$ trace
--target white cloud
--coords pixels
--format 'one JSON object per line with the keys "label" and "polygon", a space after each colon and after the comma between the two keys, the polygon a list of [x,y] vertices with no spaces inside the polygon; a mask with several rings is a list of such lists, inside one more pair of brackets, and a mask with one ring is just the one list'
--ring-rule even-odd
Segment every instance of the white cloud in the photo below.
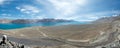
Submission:
{"label": "white cloud", "polygon": [[0,5],[1,5],[7,0],[0,0]]}
{"label": "white cloud", "polygon": [[55,8],[58,13],[61,13],[57,15],[64,16],[69,16],[77,12],[78,9],[81,9],[78,7],[81,7],[85,5],[86,3],[86,1],[84,0],[56,0],[52,1],[54,0],[49,0],[49,1],[54,7],[52,8]]}
{"label": "white cloud", "polygon": [[9,4],[11,2],[9,1],[13,1],[13,0],[0,0],[0,5]]}
{"label": "white cloud", "polygon": [[76,7],[85,5],[86,3],[86,1],[84,0],[56,0],[52,1],[54,0],[50,0],[48,1],[53,4],[53,7],[54,5],[57,10],[60,10],[64,8],[70,10],[67,8],[71,7],[71,9],[75,9]]}
{"label": "white cloud", "polygon": [[[48,13],[49,11],[49,15],[50,14],[56,18],[67,16],[68,17],[74,14],[76,14],[77,11],[82,9],[84,8],[84,7],[87,3],[87,1],[85,0],[49,0],[45,1],[41,0],[37,0],[38,4],[40,4],[44,5],[44,6],[47,11]],[[36,2],[35,1],[35,3],[36,3]],[[80,8],[81,8],[81,9],[80,9]]]}
{"label": "white cloud", "polygon": [[117,14],[113,14],[115,15],[111,15],[114,17],[119,16]]}
{"label": "white cloud", "polygon": [[10,14],[2,13],[4,14],[0,14],[0,15],[4,17],[7,16],[13,16]]}
{"label": "white cloud", "polygon": [[38,16],[32,16],[34,20],[35,19],[42,19],[46,17],[46,15],[40,15]]}
{"label": "white cloud", "polygon": [[115,15],[117,14],[114,12],[119,12],[116,10],[114,11],[105,11],[92,13],[85,14],[81,14],[74,17],[78,17],[73,19],[76,19],[74,20],[81,21],[91,21],[96,20],[103,17],[110,17],[110,15],[108,14]]}
{"label": "white cloud", "polygon": [[[71,20],[71,19],[79,21],[92,21],[102,17],[105,17],[110,14],[113,14],[119,11],[102,11],[101,9],[101,12],[95,12],[95,10],[88,7],[91,7],[87,5],[91,4],[91,0],[90,1],[88,0],[36,0],[38,1],[34,3],[37,3],[39,5],[40,4],[41,5],[42,4],[43,5],[45,10],[48,14],[47,16],[49,16],[49,15],[54,18],[61,19],[66,19]],[[88,12],[89,10],[89,14]]]}
{"label": "white cloud", "polygon": [[29,14],[36,14],[41,12],[42,11],[38,8],[34,6],[28,5],[24,5],[16,7],[16,9],[20,10],[22,13]]}

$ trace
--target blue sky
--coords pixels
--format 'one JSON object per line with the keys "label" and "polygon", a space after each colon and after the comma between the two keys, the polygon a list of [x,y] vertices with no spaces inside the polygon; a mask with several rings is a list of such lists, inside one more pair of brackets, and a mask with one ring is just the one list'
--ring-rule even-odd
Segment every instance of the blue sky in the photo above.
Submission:
{"label": "blue sky", "polygon": [[72,20],[83,21],[92,21],[102,17],[116,16],[120,11],[120,0],[0,0],[0,17],[1,19],[5,18],[10,19],[22,19],[20,18],[24,19],[22,18],[27,19],[36,19],[49,18],[64,19]]}

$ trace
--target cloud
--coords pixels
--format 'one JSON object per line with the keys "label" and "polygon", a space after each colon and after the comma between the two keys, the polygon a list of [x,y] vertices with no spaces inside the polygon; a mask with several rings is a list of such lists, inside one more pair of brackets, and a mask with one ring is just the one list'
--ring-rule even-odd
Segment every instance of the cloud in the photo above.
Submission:
{"label": "cloud", "polygon": [[12,1],[14,0],[0,0],[0,5],[8,4]]}
{"label": "cloud", "polygon": [[5,17],[9,16],[13,16],[10,14],[2,13],[4,14],[0,14],[0,16],[4,17],[7,16]]}
{"label": "cloud", "polygon": [[2,19],[6,18],[4,19],[12,18],[12,15],[11,14],[3,13],[4,14],[0,14],[0,19],[4,18]]}
{"label": "cloud", "polygon": [[32,19],[42,19],[46,17],[46,15],[40,15],[36,16],[31,16]]}
{"label": "cloud", "polygon": [[61,19],[66,19],[71,20],[71,19],[79,21],[92,21],[98,19],[102,17],[107,17],[111,15],[116,14],[114,13],[118,11],[115,10],[111,11],[112,10],[104,10],[96,11],[100,9],[98,8],[95,9],[94,7],[88,6],[91,4],[91,5],[95,6],[93,4],[95,3],[90,4],[92,3],[90,2],[92,1],[86,0],[36,0],[35,4],[36,3],[39,5],[43,5],[43,7],[46,13],[47,11],[47,14],[45,15],[50,16],[54,18]]}
{"label": "cloud", "polygon": [[[115,13],[119,11],[117,10],[113,10],[115,11],[107,11],[95,12],[86,14],[82,14],[75,16],[77,18],[74,18],[75,20],[80,21],[93,21],[103,17],[110,17],[114,15],[118,15]],[[111,14],[111,15],[110,16],[110,14]]]}
{"label": "cloud", "polygon": [[84,7],[87,3],[87,1],[85,0],[46,0],[48,1],[37,0],[38,4],[40,4],[44,5],[46,10],[48,11],[46,12],[50,12],[48,13],[52,15],[56,18],[57,18],[61,16],[68,16],[68,17],[74,14],[79,10],[81,9],[79,8],[83,8],[83,5]]}
{"label": "cloud", "polygon": [[49,1],[54,7],[56,12],[57,11],[59,13],[61,13],[57,15],[64,16],[69,16],[76,13],[78,9],[81,9],[78,7],[81,7],[85,5],[86,3],[86,1],[84,0],[56,0],[52,1],[54,0],[49,0]]}
{"label": "cloud", "polygon": [[23,6],[19,6],[15,8],[21,11],[21,12],[27,14],[31,15],[36,14],[41,12],[42,11],[38,8],[34,6],[30,5],[21,5]]}
{"label": "cloud", "polygon": [[0,0],[0,5],[1,5],[7,0]]}
{"label": "cloud", "polygon": [[69,16],[60,16],[56,19],[62,19],[60,18],[70,20],[83,21],[91,21],[96,20],[103,17],[109,17],[115,15],[113,16],[118,15],[116,13],[120,11],[117,10],[113,10],[115,11],[105,11],[97,12],[93,12],[81,14],[76,14],[72,16],[67,17]]}

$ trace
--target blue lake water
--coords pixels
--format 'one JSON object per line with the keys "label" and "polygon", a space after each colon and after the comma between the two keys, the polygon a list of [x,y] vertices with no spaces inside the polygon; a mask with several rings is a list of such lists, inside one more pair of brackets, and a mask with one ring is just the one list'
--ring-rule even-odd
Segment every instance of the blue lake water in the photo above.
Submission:
{"label": "blue lake water", "polygon": [[87,24],[89,22],[43,22],[45,23],[41,22],[43,23],[38,23],[26,24],[12,24],[14,23],[4,24],[0,23],[0,29],[6,30],[11,29],[15,29],[27,27],[38,26],[57,26],[64,25],[68,25],[73,24],[71,25],[80,24]]}

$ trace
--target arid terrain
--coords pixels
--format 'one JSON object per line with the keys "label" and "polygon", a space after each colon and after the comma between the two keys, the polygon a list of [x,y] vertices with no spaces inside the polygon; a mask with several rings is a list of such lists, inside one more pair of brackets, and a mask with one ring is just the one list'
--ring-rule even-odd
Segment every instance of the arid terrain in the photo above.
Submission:
{"label": "arid terrain", "polygon": [[38,48],[102,48],[103,46],[107,47],[106,46],[111,43],[119,40],[120,39],[119,35],[120,33],[119,29],[119,25],[120,21],[119,18],[115,19],[117,18],[113,18],[114,20],[107,22],[101,23],[101,20],[99,23],[95,23],[96,21],[94,23],[81,25],[69,25],[57,26],[41,27],[35,26],[37,27],[31,27],[18,29],[6,30],[0,30],[1,35],[4,34],[8,36],[9,40],[22,44],[23,44],[32,48],[34,47],[35,48],[35,47]]}

